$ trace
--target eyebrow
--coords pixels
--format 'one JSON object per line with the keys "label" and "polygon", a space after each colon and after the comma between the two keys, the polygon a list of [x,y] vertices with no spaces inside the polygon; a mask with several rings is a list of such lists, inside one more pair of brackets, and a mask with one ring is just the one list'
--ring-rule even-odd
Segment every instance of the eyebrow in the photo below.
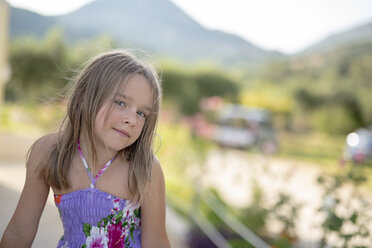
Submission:
{"label": "eyebrow", "polygon": [[[129,96],[127,96],[121,93],[114,93],[114,97],[120,97],[126,100],[133,100],[133,98]],[[152,108],[146,105],[143,105],[142,107],[149,112],[153,111],[152,110]]]}

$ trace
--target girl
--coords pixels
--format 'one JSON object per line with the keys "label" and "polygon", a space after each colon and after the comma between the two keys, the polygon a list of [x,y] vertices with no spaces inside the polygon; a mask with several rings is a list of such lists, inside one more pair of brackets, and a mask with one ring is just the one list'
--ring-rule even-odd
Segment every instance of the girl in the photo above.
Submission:
{"label": "girl", "polygon": [[25,185],[15,212],[5,231],[0,244],[0,248],[15,247],[31,247],[50,188],[54,191],[55,203],[59,211],[64,229],[64,234],[58,243],[58,247],[169,247],[165,226],[165,186],[162,170],[153,152],[153,140],[158,117],[161,94],[160,83],[156,72],[151,66],[140,61],[127,52],[116,50],[99,55],[91,60],[78,76],[67,107],[67,114],[58,133],[47,135],[35,142],[31,148],[28,159]]}

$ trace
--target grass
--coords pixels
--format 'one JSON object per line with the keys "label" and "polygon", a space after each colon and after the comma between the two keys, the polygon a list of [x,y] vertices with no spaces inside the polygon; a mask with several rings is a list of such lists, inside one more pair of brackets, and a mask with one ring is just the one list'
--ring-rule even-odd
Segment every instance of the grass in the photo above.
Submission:
{"label": "grass", "polygon": [[335,136],[330,136],[326,134],[318,133],[305,134],[289,133],[285,132],[278,135],[279,145],[279,153],[277,156],[281,158],[287,158],[299,160],[313,164],[321,167],[328,170],[331,166],[332,167],[338,166],[343,152],[345,141],[345,136],[341,135]]}
{"label": "grass", "polygon": [[59,124],[63,117],[64,113],[64,105],[54,104],[45,104],[41,105],[29,104],[23,103],[25,104],[5,104],[0,106],[0,131],[5,132],[15,133],[24,135],[33,134],[42,134],[46,132],[50,132],[58,129]]}
{"label": "grass", "polygon": [[[321,133],[302,134],[290,133],[280,133],[278,138],[280,145],[280,150],[276,157],[302,161],[321,168],[326,173],[333,175],[343,174],[348,171],[349,166],[352,166],[351,162],[343,163],[341,161],[345,143],[345,135],[336,135],[332,136]],[[362,188],[372,193],[372,168],[365,165],[361,166],[365,166],[364,171],[367,181],[362,184]]]}

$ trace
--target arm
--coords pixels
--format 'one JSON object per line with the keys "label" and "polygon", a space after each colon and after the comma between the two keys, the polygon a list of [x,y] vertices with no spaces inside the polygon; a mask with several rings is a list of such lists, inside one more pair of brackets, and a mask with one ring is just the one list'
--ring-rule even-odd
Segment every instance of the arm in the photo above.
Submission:
{"label": "arm", "polygon": [[36,141],[32,148],[29,158],[27,162],[26,177],[25,183],[18,204],[14,213],[4,233],[0,243],[0,248],[19,247],[21,248],[26,247],[31,247],[36,234],[40,218],[48,196],[49,190],[49,186],[46,182],[43,177],[40,176],[40,169],[42,169],[42,157],[46,155],[47,145],[43,138],[37,141]]}
{"label": "arm", "polygon": [[167,235],[166,230],[166,223],[165,225],[166,213],[165,188],[164,176],[159,162],[155,159],[153,164],[152,173],[152,177],[151,182],[147,191],[145,197],[144,201],[141,207],[141,220],[142,230],[141,243],[143,248],[153,247],[162,248],[169,248],[170,246]]}

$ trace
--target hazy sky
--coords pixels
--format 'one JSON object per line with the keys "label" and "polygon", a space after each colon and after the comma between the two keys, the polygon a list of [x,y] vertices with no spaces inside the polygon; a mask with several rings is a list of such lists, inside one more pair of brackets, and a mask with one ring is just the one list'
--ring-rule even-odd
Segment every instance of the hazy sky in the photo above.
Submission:
{"label": "hazy sky", "polygon": [[[236,34],[257,45],[265,49],[274,50],[278,50],[282,52],[291,53],[299,51],[330,35],[361,24],[372,22],[372,0],[250,0],[170,0],[173,2],[206,28],[222,30],[226,32]],[[65,14],[78,8],[93,0],[65,0],[61,1],[49,0],[7,0],[12,6],[25,8],[39,13],[45,15],[54,15]]]}

